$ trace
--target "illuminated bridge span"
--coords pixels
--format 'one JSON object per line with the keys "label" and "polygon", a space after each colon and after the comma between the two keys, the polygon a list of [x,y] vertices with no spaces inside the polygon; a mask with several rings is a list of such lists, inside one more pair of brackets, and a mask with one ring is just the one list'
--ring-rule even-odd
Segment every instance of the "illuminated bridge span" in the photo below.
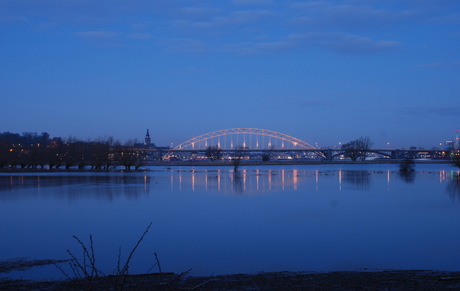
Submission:
{"label": "illuminated bridge span", "polygon": [[234,149],[242,147],[246,149],[315,149],[315,147],[301,140],[291,136],[277,132],[268,130],[252,128],[233,128],[207,133],[190,139],[174,147],[175,150],[194,150],[205,149],[210,146],[216,146],[222,149]]}

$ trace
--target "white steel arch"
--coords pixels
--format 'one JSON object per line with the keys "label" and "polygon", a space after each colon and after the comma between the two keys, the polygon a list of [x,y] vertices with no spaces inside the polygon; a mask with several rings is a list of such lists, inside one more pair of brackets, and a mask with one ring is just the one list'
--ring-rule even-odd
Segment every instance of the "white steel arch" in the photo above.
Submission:
{"label": "white steel arch", "polygon": [[212,132],[201,135],[190,139],[174,147],[174,149],[178,150],[183,149],[189,149],[194,148],[194,145],[207,140],[224,136],[230,135],[234,135],[243,134],[264,136],[277,139],[290,143],[295,147],[303,149],[315,149],[315,147],[311,145],[306,142],[294,137],[281,133],[273,131],[261,129],[253,128],[233,128],[231,129],[226,129]]}

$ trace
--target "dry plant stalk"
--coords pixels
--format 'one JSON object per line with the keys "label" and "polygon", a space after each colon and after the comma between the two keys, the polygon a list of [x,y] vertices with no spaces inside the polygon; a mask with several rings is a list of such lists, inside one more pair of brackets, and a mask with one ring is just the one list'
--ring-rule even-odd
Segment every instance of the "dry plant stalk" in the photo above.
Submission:
{"label": "dry plant stalk", "polygon": [[[121,264],[121,248],[119,248],[118,258],[116,272],[113,273],[118,276],[122,276],[122,280],[117,284],[109,280],[110,276],[108,276],[96,267],[96,260],[93,239],[91,234],[89,238],[89,247],[86,246],[84,242],[74,235],[73,238],[77,241],[81,248],[82,252],[82,258],[78,259],[68,248],[67,251],[71,258],[69,264],[73,274],[73,279],[85,279],[87,282],[87,288],[92,289],[95,279],[101,282],[101,280],[108,284],[108,287],[114,288],[122,290],[126,282],[126,278],[129,274],[129,265],[134,254],[148,232],[152,224],[152,221],[145,230],[129,254],[122,268],[120,268]],[[60,267],[56,265],[56,266],[64,275],[67,279],[72,280],[72,278]],[[154,253],[156,264],[161,272],[161,267],[156,253]]]}

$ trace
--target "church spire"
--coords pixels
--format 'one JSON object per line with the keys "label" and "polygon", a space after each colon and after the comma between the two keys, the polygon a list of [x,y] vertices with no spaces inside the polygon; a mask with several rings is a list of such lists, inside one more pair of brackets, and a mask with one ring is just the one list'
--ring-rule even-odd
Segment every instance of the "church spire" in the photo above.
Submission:
{"label": "church spire", "polygon": [[147,129],[147,132],[145,138],[145,145],[148,146],[151,144],[151,139],[149,131],[149,129]]}

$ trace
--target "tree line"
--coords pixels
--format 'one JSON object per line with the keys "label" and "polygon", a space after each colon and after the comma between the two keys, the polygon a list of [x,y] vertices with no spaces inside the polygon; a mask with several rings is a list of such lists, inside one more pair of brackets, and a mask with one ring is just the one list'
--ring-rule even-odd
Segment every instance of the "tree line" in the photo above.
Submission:
{"label": "tree line", "polygon": [[146,149],[136,148],[131,144],[122,144],[118,141],[114,141],[112,137],[88,141],[84,141],[69,137],[66,141],[60,137],[55,137],[51,138],[47,131],[40,134],[27,132],[22,134],[5,132],[0,134],[0,168],[43,168],[47,166],[51,169],[57,169],[62,168],[69,169],[73,167],[80,169],[87,167],[94,169],[108,169],[112,166],[123,166],[128,170],[133,167],[137,169],[141,166],[146,159],[150,158],[149,153]]}
{"label": "tree line", "polygon": [[367,156],[367,152],[371,147],[373,143],[371,141],[369,137],[361,137],[359,138],[351,141],[347,143],[342,145],[340,149],[345,150],[343,155],[348,158],[349,158],[353,161],[360,159],[364,161],[365,160]]}

